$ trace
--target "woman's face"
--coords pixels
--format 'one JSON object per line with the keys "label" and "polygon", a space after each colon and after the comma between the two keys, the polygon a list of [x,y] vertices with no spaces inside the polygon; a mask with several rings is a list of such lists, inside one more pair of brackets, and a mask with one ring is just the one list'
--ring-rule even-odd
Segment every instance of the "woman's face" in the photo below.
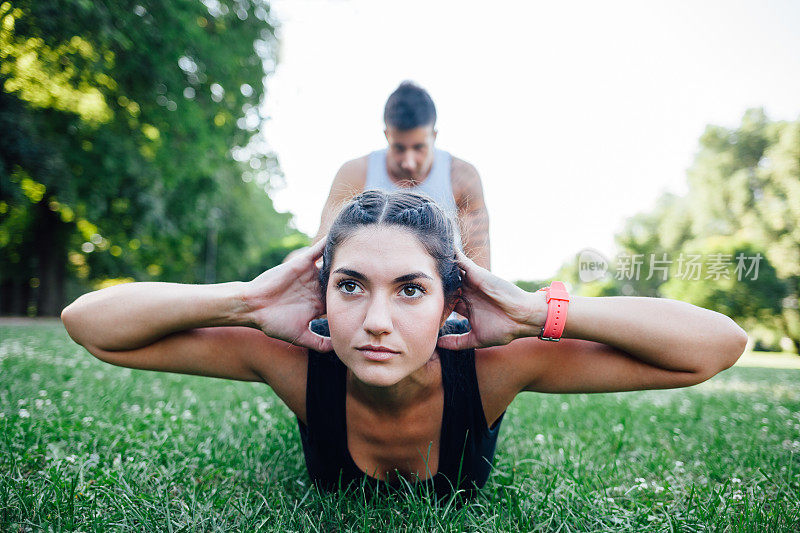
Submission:
{"label": "woman's face", "polygon": [[[377,386],[391,386],[426,364],[434,353],[439,329],[451,311],[444,308],[444,294],[435,261],[411,232],[397,227],[372,226],[360,229],[336,249],[331,267],[328,285],[326,290],[328,323],[334,350],[342,361],[361,381]],[[380,361],[370,359],[370,355],[359,349],[365,345],[381,346],[397,352]]]}

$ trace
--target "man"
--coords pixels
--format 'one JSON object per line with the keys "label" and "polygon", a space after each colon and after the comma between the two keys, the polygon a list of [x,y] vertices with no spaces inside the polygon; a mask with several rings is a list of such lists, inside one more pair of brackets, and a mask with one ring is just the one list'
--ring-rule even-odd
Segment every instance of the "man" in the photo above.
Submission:
{"label": "man", "polygon": [[[476,263],[490,271],[489,219],[484,200],[481,179],[472,165],[445,152],[434,148],[436,113],[434,103],[426,90],[406,80],[388,98],[384,109],[385,135],[389,147],[344,163],[335,177],[321,215],[320,226],[313,240],[317,241],[326,235],[341,206],[355,196],[367,189],[399,189],[426,193],[457,219],[462,229],[458,238],[467,254]],[[285,261],[301,250],[296,250],[287,256]]]}

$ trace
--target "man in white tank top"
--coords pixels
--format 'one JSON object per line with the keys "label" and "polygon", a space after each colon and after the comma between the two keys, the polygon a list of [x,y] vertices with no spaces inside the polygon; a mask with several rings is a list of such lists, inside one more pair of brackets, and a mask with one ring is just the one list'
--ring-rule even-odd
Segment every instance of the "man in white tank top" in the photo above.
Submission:
{"label": "man in white tank top", "polygon": [[[470,164],[434,147],[436,112],[432,99],[424,89],[406,80],[389,97],[384,110],[385,134],[388,147],[344,163],[336,174],[321,216],[320,226],[314,239],[315,243],[327,233],[341,206],[362,191],[375,188],[385,190],[400,189],[426,193],[457,219],[462,229],[458,239],[467,254],[479,265],[490,270],[489,219],[484,200],[481,180],[475,168]],[[299,250],[287,256],[286,260]]]}

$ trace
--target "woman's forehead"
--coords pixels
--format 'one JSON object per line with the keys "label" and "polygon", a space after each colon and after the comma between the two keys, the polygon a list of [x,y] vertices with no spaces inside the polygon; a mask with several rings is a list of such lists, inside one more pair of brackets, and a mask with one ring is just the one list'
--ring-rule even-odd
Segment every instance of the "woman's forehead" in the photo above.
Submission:
{"label": "woman's forehead", "polygon": [[370,227],[358,230],[337,247],[331,267],[332,275],[337,270],[343,268],[357,271],[369,277],[393,277],[408,274],[412,272],[421,272],[433,278],[437,275],[435,261],[419,241],[414,234],[401,228],[385,227]]}

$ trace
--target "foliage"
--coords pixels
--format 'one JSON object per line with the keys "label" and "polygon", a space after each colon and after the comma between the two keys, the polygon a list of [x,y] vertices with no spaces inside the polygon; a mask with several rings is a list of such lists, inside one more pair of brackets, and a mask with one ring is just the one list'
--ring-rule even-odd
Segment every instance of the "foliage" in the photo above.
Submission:
{"label": "foliage", "polygon": [[235,279],[268,268],[269,251],[295,232],[290,226],[290,215],[276,212],[266,192],[281,179],[276,160],[259,131],[265,120],[258,109],[265,96],[263,77],[274,69],[276,40],[268,5],[263,0],[96,2],[81,0],[39,0],[0,3],[0,43],[2,47],[0,106],[0,226],[0,272],[26,281],[44,269],[45,258],[36,249],[44,231],[57,231],[53,244],[56,262],[68,263],[71,275],[90,283],[121,277],[186,283]]}
{"label": "foliage", "polygon": [[[700,147],[688,175],[689,193],[684,197],[669,193],[661,195],[654,209],[629,218],[616,238],[619,252],[604,280],[583,283],[579,281],[577,260],[564,264],[558,278],[573,282],[577,294],[588,296],[627,295],[672,297],[724,313],[751,329],[758,325],[774,329],[791,340],[800,353],[800,314],[797,307],[800,294],[800,122],[770,122],[761,108],[746,111],[739,127],[732,129],[710,125],[700,139]],[[635,256],[642,262],[637,276],[632,270],[622,275],[623,260],[630,263]],[[700,267],[697,276],[689,275],[693,256]],[[664,271],[655,270],[656,266],[664,266]]]}

